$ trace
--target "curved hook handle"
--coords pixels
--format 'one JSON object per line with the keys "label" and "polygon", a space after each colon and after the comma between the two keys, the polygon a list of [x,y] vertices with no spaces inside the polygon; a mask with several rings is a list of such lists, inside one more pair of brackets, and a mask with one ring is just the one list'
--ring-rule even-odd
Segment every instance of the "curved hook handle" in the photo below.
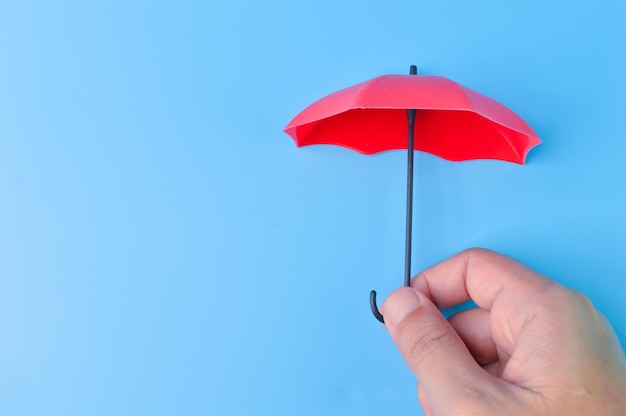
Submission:
{"label": "curved hook handle", "polygon": [[370,305],[372,312],[374,315],[378,320],[379,321],[384,324],[384,319],[383,315],[379,312],[376,302],[376,291],[372,290],[370,293]]}

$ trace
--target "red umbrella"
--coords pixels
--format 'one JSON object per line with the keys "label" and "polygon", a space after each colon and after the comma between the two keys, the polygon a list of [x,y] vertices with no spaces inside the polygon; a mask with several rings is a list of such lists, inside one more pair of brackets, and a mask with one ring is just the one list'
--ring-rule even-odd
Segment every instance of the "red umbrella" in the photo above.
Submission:
{"label": "red umbrella", "polygon": [[[517,115],[499,102],[443,77],[417,75],[417,67],[411,66],[410,75],[383,75],[331,94],[315,102],[300,113],[286,126],[285,132],[291,136],[298,147],[314,144],[330,144],[343,146],[365,154],[371,154],[393,149],[407,149],[407,210],[406,223],[405,286],[410,286],[413,174],[413,149],[421,150],[451,161],[461,161],[475,159],[494,159],[524,164],[528,151],[541,142],[535,132]],[[370,298],[372,311],[379,321],[385,322],[376,305],[376,291],[371,291]]]}

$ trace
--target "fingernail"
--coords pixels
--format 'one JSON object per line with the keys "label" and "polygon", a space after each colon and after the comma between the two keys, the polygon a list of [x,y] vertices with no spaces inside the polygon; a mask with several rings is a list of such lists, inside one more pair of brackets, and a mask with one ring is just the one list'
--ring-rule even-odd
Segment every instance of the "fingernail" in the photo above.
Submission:
{"label": "fingernail", "polygon": [[384,314],[385,320],[395,324],[399,323],[409,314],[417,309],[420,304],[419,296],[415,290],[409,287],[400,289],[391,295],[384,304]]}

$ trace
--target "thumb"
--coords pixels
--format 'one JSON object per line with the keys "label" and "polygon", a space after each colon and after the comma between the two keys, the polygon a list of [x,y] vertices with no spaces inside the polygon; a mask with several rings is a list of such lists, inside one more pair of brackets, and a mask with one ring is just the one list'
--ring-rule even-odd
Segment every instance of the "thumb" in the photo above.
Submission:
{"label": "thumb", "polygon": [[385,325],[397,347],[426,394],[430,406],[437,412],[448,408],[470,391],[475,390],[486,381],[486,375],[471,355],[462,340],[438,309],[422,292],[410,287],[404,287],[391,294],[381,308],[385,319]]}

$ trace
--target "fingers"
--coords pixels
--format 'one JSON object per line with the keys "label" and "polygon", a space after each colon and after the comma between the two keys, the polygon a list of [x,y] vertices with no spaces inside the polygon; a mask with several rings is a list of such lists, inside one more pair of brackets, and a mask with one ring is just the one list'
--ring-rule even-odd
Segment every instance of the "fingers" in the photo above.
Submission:
{"label": "fingers", "polygon": [[[414,278],[410,288],[401,288],[391,294],[381,308],[385,318],[385,324],[397,347],[419,382],[418,398],[428,416],[440,415],[551,414],[622,414],[626,381],[623,353],[613,332],[587,298],[550,280],[514,261],[490,251],[473,249],[459,254],[427,270]],[[473,299],[479,308],[460,312],[446,320],[439,310],[464,302]]]}
{"label": "fingers", "polygon": [[494,362],[498,360],[497,348],[492,336],[491,327],[491,318],[489,312],[480,308],[475,308],[456,313],[447,320],[460,337],[478,364],[485,365]]}
{"label": "fingers", "polygon": [[490,323],[491,337],[499,348],[501,362],[506,362],[513,351],[517,339],[527,324],[532,321],[533,317],[541,314],[541,307],[551,300],[546,298],[550,292],[561,291],[563,287],[513,260],[491,251],[482,249],[471,249],[460,253],[428,269],[413,278],[411,286],[423,292],[439,308],[448,308],[472,299],[482,310],[490,312]]}
{"label": "fingers", "polygon": [[488,375],[476,362],[457,333],[427,296],[412,288],[401,288],[390,295],[382,307],[387,327],[395,343],[414,375],[419,379],[421,387],[425,393],[436,415],[448,404],[446,398],[455,397],[460,391],[484,378]]}
{"label": "fingers", "polygon": [[546,286],[553,284],[550,280],[513,260],[491,251],[483,249],[471,249],[460,253],[424,271],[413,278],[411,286],[425,293],[439,308],[448,308],[472,299],[481,309],[490,310],[494,302],[500,297],[519,303],[527,302],[544,290]]}

